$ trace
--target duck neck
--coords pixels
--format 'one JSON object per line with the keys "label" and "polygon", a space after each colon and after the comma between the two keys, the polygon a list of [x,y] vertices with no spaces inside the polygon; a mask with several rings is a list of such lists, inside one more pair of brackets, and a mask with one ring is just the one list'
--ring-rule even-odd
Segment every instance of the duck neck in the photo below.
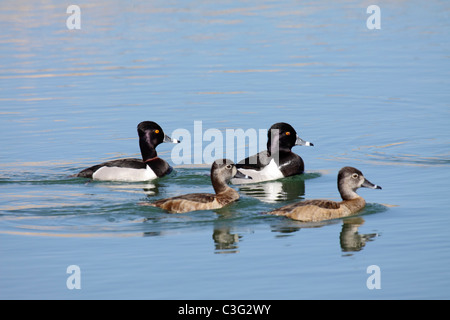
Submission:
{"label": "duck neck", "polygon": [[142,158],[144,162],[153,158],[157,157],[157,153],[154,146],[145,138],[147,137],[141,137],[139,142],[141,153]]}
{"label": "duck neck", "polygon": [[346,187],[342,184],[338,184],[338,189],[343,200],[351,200],[356,199],[361,197],[356,193],[356,188],[354,191],[352,188]]}
{"label": "duck neck", "polygon": [[212,183],[215,193],[217,194],[225,192],[226,190],[230,188],[224,179],[213,175],[211,178]]}
{"label": "duck neck", "polygon": [[277,138],[273,138],[275,139],[269,139],[269,141],[267,143],[267,149],[269,156],[275,156],[275,157],[280,154],[286,153],[290,153],[291,152],[291,148],[287,147],[281,147],[279,143],[279,139]]}

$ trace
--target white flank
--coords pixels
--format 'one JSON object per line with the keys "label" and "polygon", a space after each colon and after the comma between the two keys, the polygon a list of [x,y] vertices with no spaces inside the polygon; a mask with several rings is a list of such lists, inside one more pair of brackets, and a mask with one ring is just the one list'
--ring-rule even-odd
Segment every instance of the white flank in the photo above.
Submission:
{"label": "white flank", "polygon": [[246,184],[260,182],[265,181],[276,180],[284,177],[282,172],[279,169],[273,158],[269,164],[259,171],[249,169],[245,169],[239,168],[238,170],[244,174],[249,176],[253,179],[233,179],[230,181],[234,184]]}
{"label": "white flank", "polygon": [[148,165],[145,169],[124,168],[120,167],[102,167],[96,171],[93,175],[93,180],[106,181],[115,181],[134,182],[138,182],[152,180],[158,177]]}

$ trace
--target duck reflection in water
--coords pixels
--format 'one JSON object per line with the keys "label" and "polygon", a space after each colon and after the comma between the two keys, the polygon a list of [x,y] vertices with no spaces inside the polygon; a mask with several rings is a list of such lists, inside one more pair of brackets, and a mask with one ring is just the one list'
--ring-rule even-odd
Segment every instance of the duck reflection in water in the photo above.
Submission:
{"label": "duck reflection in water", "polygon": [[[144,194],[148,197],[153,197],[159,195],[159,187],[161,186],[161,182],[149,181],[148,182],[130,183],[124,183],[122,182],[118,183],[114,182],[110,182],[103,184],[104,187],[112,190],[117,192],[126,193],[133,193]],[[85,184],[91,183],[93,182],[89,181]]]}
{"label": "duck reflection in water", "polygon": [[340,236],[340,245],[343,252],[354,252],[361,251],[367,242],[373,241],[378,235],[377,233],[361,234],[358,232],[358,228],[364,223],[364,219],[360,217],[351,217],[353,218],[344,219]]}
{"label": "duck reflection in water", "polygon": [[[379,235],[377,233],[359,234],[359,227],[364,224],[365,220],[361,217],[353,217],[349,218],[342,219],[342,227],[339,237],[339,241],[342,252],[346,252],[349,257],[351,252],[356,252],[360,251],[365,247],[366,243],[375,240],[373,239]],[[278,237],[286,237],[291,233],[299,231],[303,228],[316,228],[339,223],[340,220],[332,220],[315,223],[306,223],[285,219],[282,224],[272,225],[272,231],[281,233]]]}
{"label": "duck reflection in water", "polygon": [[215,253],[239,253],[239,248],[238,244],[242,236],[236,233],[232,233],[233,229],[230,225],[224,224],[220,225],[215,225],[214,228],[212,237],[214,241],[215,247]]}
{"label": "duck reflection in water", "polygon": [[221,209],[214,210],[220,218],[214,221],[212,238],[214,242],[215,248],[214,252],[218,254],[229,253],[239,253],[239,243],[243,236],[236,231],[234,220],[228,219],[234,217],[237,213],[234,208],[230,207],[225,207]]}
{"label": "duck reflection in water", "polygon": [[282,179],[275,181],[270,181],[252,184],[242,185],[239,186],[239,192],[244,195],[258,199],[263,202],[268,203],[274,203],[286,201],[302,199],[305,194],[305,182],[303,177],[296,176]]}

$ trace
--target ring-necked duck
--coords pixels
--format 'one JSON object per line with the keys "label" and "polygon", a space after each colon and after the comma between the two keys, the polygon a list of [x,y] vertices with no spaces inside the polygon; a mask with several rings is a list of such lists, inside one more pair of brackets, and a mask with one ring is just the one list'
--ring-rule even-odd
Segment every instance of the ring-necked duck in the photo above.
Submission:
{"label": "ring-necked duck", "polygon": [[250,179],[235,168],[237,167],[231,160],[225,159],[216,160],[212,165],[211,170],[211,180],[215,193],[216,194],[200,193],[188,194],[165,199],[158,200],[152,203],[144,203],[143,205],[155,206],[163,209],[171,213],[183,213],[192,211],[218,209],[223,207],[239,199],[239,193],[229,186],[227,183],[231,178],[236,177],[246,179]]}
{"label": "ring-necked duck", "polygon": [[294,128],[290,125],[286,123],[275,123],[269,130],[268,135],[267,150],[261,152],[245,159],[241,161],[236,165],[239,170],[246,175],[252,177],[252,181],[247,181],[239,179],[232,179],[232,183],[236,184],[249,183],[273,180],[304,173],[304,163],[301,157],[291,151],[292,148],[297,145],[302,146],[314,146],[311,142],[305,141],[298,136]]}
{"label": "ring-necked duck", "polygon": [[268,212],[269,214],[285,216],[295,220],[306,222],[315,222],[332,219],[340,218],[352,215],[356,213],[365,207],[365,200],[355,192],[359,187],[365,187],[373,189],[381,189],[381,187],[373,184],[366,179],[358,169],[351,167],[344,167],[339,171],[338,178],[338,189],[343,200],[339,202],[328,200],[308,200],[284,206],[278,209]]}
{"label": "ring-necked duck", "polygon": [[114,160],[95,165],[83,170],[72,177],[79,177],[90,178],[94,180],[111,181],[128,181],[132,182],[153,180],[164,176],[172,171],[172,167],[164,160],[158,157],[155,148],[162,142],[178,143],[179,141],[171,138],[165,134],[161,127],[157,123],[150,121],[144,121],[138,124],[137,129],[139,137],[139,143],[142,159],[129,158]]}

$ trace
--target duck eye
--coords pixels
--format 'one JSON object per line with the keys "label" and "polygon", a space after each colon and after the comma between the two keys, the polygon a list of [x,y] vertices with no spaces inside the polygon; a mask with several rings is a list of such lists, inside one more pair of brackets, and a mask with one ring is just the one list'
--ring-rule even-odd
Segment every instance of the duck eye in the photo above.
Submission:
{"label": "duck eye", "polygon": [[231,169],[232,167],[231,163],[230,165],[229,163],[226,167],[227,169]]}
{"label": "duck eye", "polygon": [[288,136],[291,134],[288,130],[285,134]]}
{"label": "duck eye", "polygon": [[355,174],[352,174],[352,178],[356,179],[357,178],[359,177],[357,173],[353,173]]}
{"label": "duck eye", "polygon": [[157,134],[160,132],[157,128],[155,131],[156,135]]}

